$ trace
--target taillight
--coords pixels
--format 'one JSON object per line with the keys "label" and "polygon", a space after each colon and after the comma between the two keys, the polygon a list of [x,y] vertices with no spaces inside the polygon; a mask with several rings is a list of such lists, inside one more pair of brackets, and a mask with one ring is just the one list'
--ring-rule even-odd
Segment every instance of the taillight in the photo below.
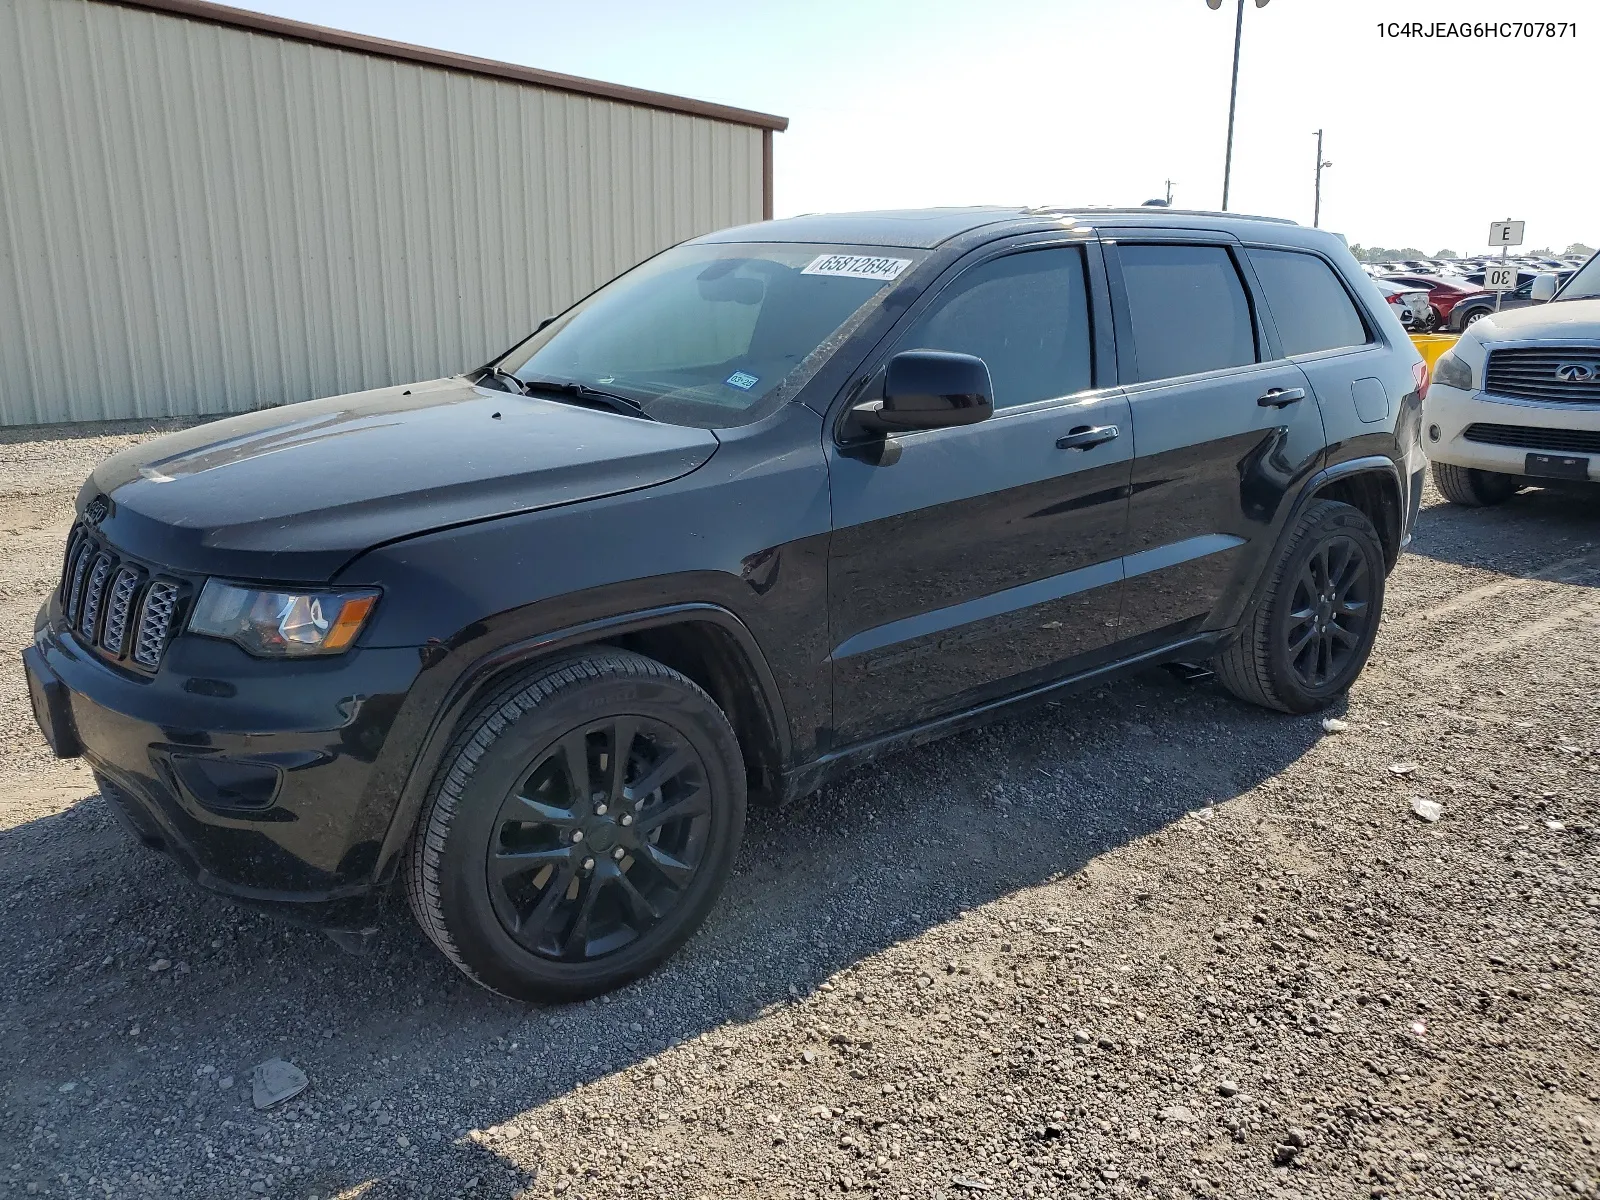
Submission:
{"label": "taillight", "polygon": [[1430,370],[1426,361],[1418,361],[1413,364],[1412,369],[1416,391],[1420,399],[1425,399],[1431,380]]}

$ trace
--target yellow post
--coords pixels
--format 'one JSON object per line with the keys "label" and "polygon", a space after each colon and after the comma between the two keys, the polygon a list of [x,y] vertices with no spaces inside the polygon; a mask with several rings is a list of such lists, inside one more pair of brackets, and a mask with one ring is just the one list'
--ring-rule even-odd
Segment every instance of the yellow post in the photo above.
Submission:
{"label": "yellow post", "polygon": [[1414,333],[1409,336],[1417,349],[1421,353],[1431,373],[1437,360],[1455,344],[1459,335],[1427,334]]}

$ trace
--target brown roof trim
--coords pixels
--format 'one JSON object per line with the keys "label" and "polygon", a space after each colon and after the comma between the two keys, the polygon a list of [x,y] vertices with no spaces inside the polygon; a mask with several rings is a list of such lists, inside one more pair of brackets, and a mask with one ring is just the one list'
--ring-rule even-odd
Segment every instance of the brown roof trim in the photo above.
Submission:
{"label": "brown roof trim", "polygon": [[773,220],[774,213],[773,130],[763,129],[762,137],[762,220]]}
{"label": "brown roof trim", "polygon": [[787,129],[788,118],[513,64],[353,33],[200,0],[100,0],[110,3],[299,41],[606,99],[633,105],[777,131]]}

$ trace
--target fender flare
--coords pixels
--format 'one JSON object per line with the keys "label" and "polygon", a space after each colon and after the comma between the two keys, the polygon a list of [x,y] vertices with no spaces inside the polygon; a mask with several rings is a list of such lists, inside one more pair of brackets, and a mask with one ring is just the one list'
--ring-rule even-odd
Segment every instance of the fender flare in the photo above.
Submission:
{"label": "fender flare", "polygon": [[789,728],[778,684],[753,634],[735,613],[713,603],[687,602],[614,615],[530,636],[495,649],[466,665],[436,710],[401,789],[371,877],[380,886],[393,878],[394,870],[453,737],[488,680],[522,666],[529,666],[555,653],[625,634],[691,621],[712,623],[732,636],[749,669],[774,737],[780,766],[788,764],[793,756]]}
{"label": "fender flare", "polygon": [[1381,474],[1391,482],[1395,490],[1400,527],[1396,532],[1399,540],[1395,557],[1404,549],[1408,488],[1400,466],[1385,454],[1361,456],[1326,466],[1309,477],[1298,493],[1274,544],[1273,553],[1265,562],[1275,562],[1292,533],[1295,523],[1321,490],[1331,483],[1358,475]]}
{"label": "fender flare", "polygon": [[1407,482],[1400,466],[1386,455],[1368,455],[1347,460],[1325,467],[1309,478],[1301,491],[1280,535],[1277,551],[1290,533],[1294,523],[1320,490],[1330,483],[1353,476],[1367,474],[1383,474],[1392,482],[1401,526],[1396,530],[1397,542],[1396,557],[1403,549],[1407,539],[1405,525],[1409,499]]}
{"label": "fender flare", "polygon": [[1357,457],[1324,467],[1307,477],[1295,495],[1273,542],[1271,552],[1261,558],[1237,607],[1224,622],[1218,624],[1218,629],[1238,629],[1257,604],[1260,580],[1281,555],[1300,517],[1319,492],[1330,483],[1363,474],[1382,474],[1392,482],[1399,502],[1402,526],[1400,532],[1403,543],[1407,492],[1401,471],[1397,464],[1387,456],[1379,454]]}

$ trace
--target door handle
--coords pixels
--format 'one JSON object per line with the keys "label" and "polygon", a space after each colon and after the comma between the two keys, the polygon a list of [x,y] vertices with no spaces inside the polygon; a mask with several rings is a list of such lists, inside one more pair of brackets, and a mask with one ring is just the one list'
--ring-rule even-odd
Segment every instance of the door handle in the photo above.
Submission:
{"label": "door handle", "polygon": [[1116,424],[1096,427],[1085,426],[1077,427],[1056,441],[1057,448],[1085,450],[1117,438],[1121,432]]}
{"label": "door handle", "polygon": [[1258,405],[1263,407],[1281,408],[1304,399],[1306,395],[1305,388],[1295,387],[1293,388],[1272,388],[1258,398]]}

